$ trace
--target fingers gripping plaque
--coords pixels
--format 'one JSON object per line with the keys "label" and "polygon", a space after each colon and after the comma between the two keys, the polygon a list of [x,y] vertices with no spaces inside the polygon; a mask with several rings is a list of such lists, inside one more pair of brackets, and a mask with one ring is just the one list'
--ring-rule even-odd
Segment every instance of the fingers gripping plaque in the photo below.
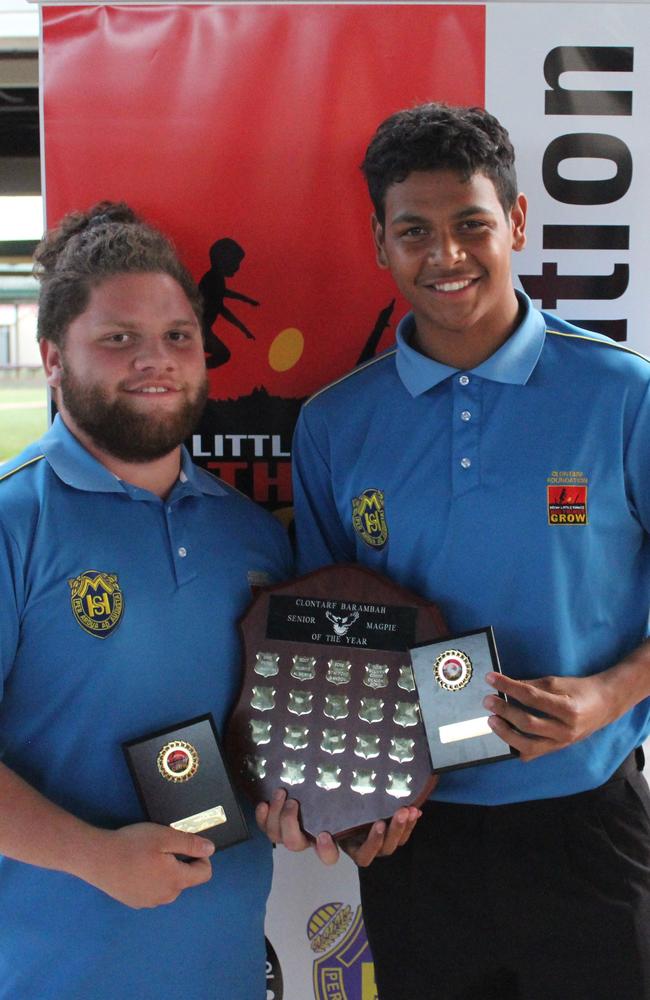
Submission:
{"label": "fingers gripping plaque", "polygon": [[422,803],[434,783],[408,651],[415,643],[432,641],[447,634],[439,609],[377,574],[358,566],[333,566],[280,586],[259,590],[242,623],[245,657],[242,691],[231,718],[227,743],[240,784],[254,803],[270,799],[274,790],[282,786],[299,802],[302,827],[313,836],[326,829],[336,837],[390,815],[401,805]]}

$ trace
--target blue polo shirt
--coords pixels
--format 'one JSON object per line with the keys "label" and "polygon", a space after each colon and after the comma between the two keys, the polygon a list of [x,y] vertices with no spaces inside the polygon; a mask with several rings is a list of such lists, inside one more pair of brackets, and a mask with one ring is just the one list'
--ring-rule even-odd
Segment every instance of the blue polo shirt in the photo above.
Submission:
{"label": "blue polo shirt", "polygon": [[[114,828],[143,818],[120,743],[210,711],[221,730],[239,686],[240,652],[236,623],[251,600],[251,583],[285,579],[292,570],[285,530],[264,511],[196,466],[184,451],[181,477],[166,500],[121,481],[95,460],[57,418],[49,433],[0,470],[0,759],[54,802],[95,825]],[[247,812],[252,840],[213,855],[211,883],[184,891],[173,905],[135,911],[72,876],[0,858],[0,901],[4,915],[0,947],[0,998],[179,1000],[262,1000],[266,995],[263,920],[271,876],[271,848]],[[100,573],[106,587],[83,585]],[[73,602],[75,580],[82,601]]]}
{"label": "blue polo shirt", "polygon": [[[301,571],[333,562],[356,560],[439,603],[452,633],[494,626],[503,672],[516,678],[589,675],[611,666],[647,635],[650,587],[650,362],[614,342],[537,311],[523,295],[523,321],[502,347],[472,371],[458,371],[421,355],[410,345],[415,327],[410,313],[399,323],[396,346],[315,395],[303,408],[294,439],[296,522]],[[449,801],[494,804],[576,793],[600,785],[650,732],[650,700],[646,700],[615,722],[578,744],[528,763],[512,760],[443,774],[434,797]]]}

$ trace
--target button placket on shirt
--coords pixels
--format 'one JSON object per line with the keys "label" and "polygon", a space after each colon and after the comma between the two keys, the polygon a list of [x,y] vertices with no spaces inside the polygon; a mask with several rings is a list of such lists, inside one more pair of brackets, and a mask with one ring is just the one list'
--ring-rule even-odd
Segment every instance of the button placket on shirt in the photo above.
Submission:
{"label": "button placket on shirt", "polygon": [[167,530],[174,569],[177,584],[181,585],[190,581],[195,575],[189,546],[182,530],[179,525],[179,519],[176,513],[179,503],[166,503],[165,508],[165,514]]}
{"label": "button placket on shirt", "polygon": [[477,486],[479,481],[480,402],[481,394],[481,380],[474,376],[463,373],[453,376],[452,443],[452,478],[454,495],[462,493]]}

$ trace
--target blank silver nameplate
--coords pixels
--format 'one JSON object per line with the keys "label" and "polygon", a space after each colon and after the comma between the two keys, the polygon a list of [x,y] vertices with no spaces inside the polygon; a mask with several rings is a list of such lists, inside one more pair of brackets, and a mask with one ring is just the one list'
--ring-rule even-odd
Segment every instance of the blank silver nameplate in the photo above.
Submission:
{"label": "blank silver nameplate", "polygon": [[444,744],[475,737],[489,735],[492,731],[488,724],[488,716],[484,716],[455,723],[440,726],[438,731],[440,742]]}
{"label": "blank silver nameplate", "polygon": [[198,833],[204,830],[227,822],[226,813],[222,806],[218,806],[171,823],[170,826],[175,829],[185,832],[192,833]]}

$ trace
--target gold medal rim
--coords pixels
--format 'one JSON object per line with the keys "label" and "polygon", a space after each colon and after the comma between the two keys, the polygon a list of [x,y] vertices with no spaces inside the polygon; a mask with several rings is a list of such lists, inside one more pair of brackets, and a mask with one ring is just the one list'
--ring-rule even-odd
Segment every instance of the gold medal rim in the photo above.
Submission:
{"label": "gold medal rim", "polygon": [[[159,752],[157,759],[157,766],[160,773],[164,779],[176,783],[188,781],[195,775],[199,767],[200,757],[195,747],[187,741],[179,740],[174,740],[164,745]],[[190,765],[187,771],[180,774],[167,769],[167,758],[171,751],[180,749],[186,751],[190,758]]]}
{"label": "gold medal rim", "polygon": [[[472,663],[469,657],[462,651],[455,649],[447,649],[437,657],[434,663],[434,674],[440,686],[446,690],[453,692],[461,690],[468,684],[472,676],[473,670]],[[458,658],[465,665],[466,669],[465,675],[455,682],[447,680],[442,672],[442,667],[445,660],[452,656]]]}

